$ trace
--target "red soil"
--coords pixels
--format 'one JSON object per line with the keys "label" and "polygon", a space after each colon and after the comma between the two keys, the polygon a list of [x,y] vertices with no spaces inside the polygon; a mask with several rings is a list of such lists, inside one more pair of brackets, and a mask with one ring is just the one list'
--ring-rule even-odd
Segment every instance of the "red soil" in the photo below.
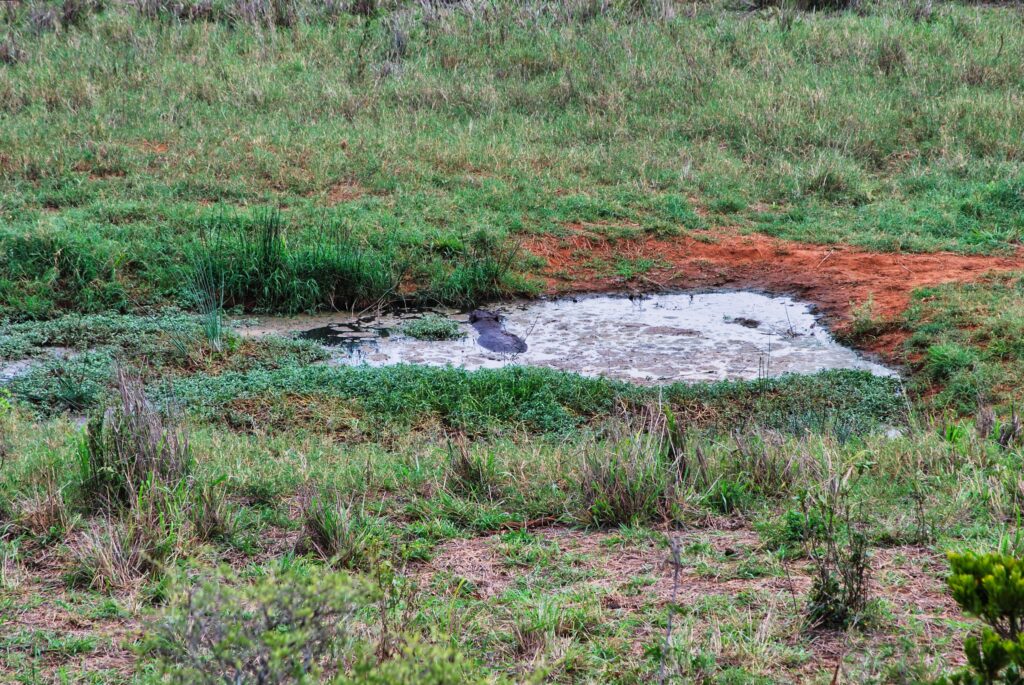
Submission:
{"label": "red soil", "polygon": [[[574,224],[568,237],[532,236],[523,241],[526,249],[547,261],[544,274],[549,292],[590,292],[620,289],[649,290],[661,288],[752,288],[780,294],[790,294],[815,303],[839,329],[849,323],[853,308],[871,298],[878,316],[891,321],[907,307],[912,290],[949,282],[970,282],[989,272],[1024,269],[1024,247],[1011,257],[969,256],[946,253],[912,254],[871,252],[840,245],[829,246],[786,241],[760,235],[740,235],[725,228],[712,236],[713,242],[706,242],[687,236],[609,241]],[[657,267],[629,283],[609,273],[608,265],[618,258],[655,260]],[[892,359],[907,331],[894,330],[866,343],[867,349]]]}

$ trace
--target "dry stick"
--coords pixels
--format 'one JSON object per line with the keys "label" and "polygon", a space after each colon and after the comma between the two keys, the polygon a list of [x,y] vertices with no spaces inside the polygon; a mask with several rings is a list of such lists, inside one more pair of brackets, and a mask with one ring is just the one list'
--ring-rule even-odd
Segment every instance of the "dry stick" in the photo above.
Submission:
{"label": "dry stick", "polygon": [[672,595],[667,623],[664,646],[661,655],[661,659],[658,682],[663,684],[666,674],[666,657],[670,648],[670,644],[673,627],[673,619],[677,598],[679,582],[679,577],[681,565],[681,552],[678,539],[674,538],[670,540],[670,549],[672,558],[673,570],[673,586]]}
{"label": "dry stick", "polygon": [[783,555],[781,562],[787,581],[789,588],[791,600],[792,600],[794,613],[798,613],[799,607],[796,596],[796,592],[793,581],[787,561]]}
{"label": "dry stick", "polygon": [[832,256],[835,251],[834,249],[830,249],[828,253],[822,258],[816,266],[815,269],[819,268],[822,264]]}

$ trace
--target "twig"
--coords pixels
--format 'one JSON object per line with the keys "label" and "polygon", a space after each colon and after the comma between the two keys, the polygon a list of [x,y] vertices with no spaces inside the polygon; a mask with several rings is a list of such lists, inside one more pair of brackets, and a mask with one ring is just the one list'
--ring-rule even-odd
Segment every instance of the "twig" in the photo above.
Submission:
{"label": "twig", "polygon": [[819,268],[821,265],[833,255],[835,251],[834,249],[830,249],[828,253],[822,258],[816,266],[815,269]]}
{"label": "twig", "polygon": [[658,681],[660,683],[664,683],[666,672],[666,657],[670,648],[674,614],[677,601],[681,563],[681,550],[677,538],[672,538],[669,543],[673,567],[673,585],[672,594],[667,623],[664,646],[662,650]]}

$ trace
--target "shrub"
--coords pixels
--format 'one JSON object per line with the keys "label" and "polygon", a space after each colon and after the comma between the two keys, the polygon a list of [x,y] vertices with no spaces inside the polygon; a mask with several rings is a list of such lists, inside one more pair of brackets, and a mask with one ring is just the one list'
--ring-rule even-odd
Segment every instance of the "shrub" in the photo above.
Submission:
{"label": "shrub", "polygon": [[215,265],[209,259],[200,259],[193,267],[189,288],[189,295],[200,316],[202,332],[208,345],[214,352],[221,352],[226,331],[223,314],[225,300],[223,274],[219,274]]}
{"label": "shrub", "polygon": [[79,451],[83,490],[89,503],[107,507],[132,505],[145,487],[162,486],[175,490],[183,483],[191,468],[191,455],[187,433],[182,425],[172,416],[162,414],[153,407],[146,397],[140,377],[119,366],[116,370],[116,384],[118,403],[93,417],[88,426],[85,439]]}
{"label": "shrub", "polygon": [[703,497],[704,504],[723,514],[729,514],[742,509],[749,501],[750,495],[747,483],[743,480],[731,480],[719,479],[714,481]]}
{"label": "shrub", "polygon": [[821,494],[803,497],[802,505],[805,517],[807,537],[807,556],[811,559],[813,578],[807,604],[808,622],[814,627],[838,629],[846,628],[858,620],[867,603],[870,562],[868,543],[864,523],[856,514],[850,501],[849,476],[849,472],[843,476],[834,476],[825,483]]}
{"label": "shrub", "polygon": [[965,611],[982,619],[1003,638],[1016,639],[1024,629],[1024,562],[1012,556],[1001,554],[987,554],[981,555],[969,552],[961,554],[953,553],[949,555],[952,573],[948,581],[953,597]]}
{"label": "shrub", "polygon": [[306,574],[293,570],[272,573],[255,581],[252,585],[242,585],[234,578],[210,578],[197,583],[185,582],[173,590],[169,606],[155,626],[150,650],[159,659],[164,677],[171,683],[210,684],[230,682],[261,683],[293,683],[316,682],[350,653],[355,639],[356,613],[370,598],[369,592],[346,576],[330,573]]}
{"label": "shrub", "polygon": [[950,553],[951,574],[948,581],[953,597],[964,611],[982,619],[985,624],[980,635],[967,638],[964,643],[967,666],[958,672],[939,679],[938,683],[953,685],[979,685],[1021,683],[1024,675],[1024,562],[1016,557],[1001,553],[978,554],[967,552],[962,554]]}
{"label": "shrub", "polygon": [[817,466],[800,448],[786,443],[773,434],[759,431],[748,433],[733,431],[735,449],[726,465],[725,474],[729,479],[741,485],[748,485],[750,490],[764,497],[777,498],[784,497],[791,493],[797,485],[816,475]]}
{"label": "shrub", "polygon": [[431,313],[403,325],[402,332],[411,337],[421,340],[440,341],[461,338],[465,335],[459,328],[458,323],[444,316]]}

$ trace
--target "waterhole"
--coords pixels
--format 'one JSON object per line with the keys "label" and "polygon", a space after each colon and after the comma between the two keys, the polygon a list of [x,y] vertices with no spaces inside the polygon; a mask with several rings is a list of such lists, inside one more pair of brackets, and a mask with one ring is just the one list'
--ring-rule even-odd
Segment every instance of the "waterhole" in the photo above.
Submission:
{"label": "waterhole", "polygon": [[[783,296],[773,296],[752,292],[711,292],[707,293],[673,293],[634,297],[604,295],[501,303],[468,313],[443,310],[395,312],[378,316],[342,317],[297,332],[300,337],[317,341],[333,350],[333,363],[380,365],[403,363],[460,366],[468,369],[495,368],[513,364],[547,367],[579,373],[647,383],[753,379],[790,373],[811,373],[828,369],[858,369],[889,377],[895,372],[838,343],[816,316],[811,305]],[[427,315],[445,317],[455,323],[456,339],[422,340],[408,334],[410,323]]]}

